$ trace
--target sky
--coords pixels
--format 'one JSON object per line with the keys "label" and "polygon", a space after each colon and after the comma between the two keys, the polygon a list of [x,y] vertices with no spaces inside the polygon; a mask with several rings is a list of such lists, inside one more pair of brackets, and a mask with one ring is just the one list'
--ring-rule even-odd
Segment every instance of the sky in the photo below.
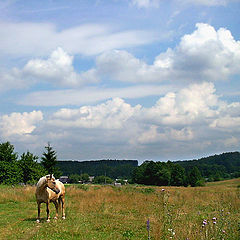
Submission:
{"label": "sky", "polygon": [[40,157],[49,141],[57,153],[58,160],[136,159],[141,163],[146,160],[161,161],[195,159],[224,152],[239,151],[240,143],[240,0],[92,0],[86,1],[68,0],[0,0],[0,142],[9,141],[20,155],[24,152],[29,151]]}

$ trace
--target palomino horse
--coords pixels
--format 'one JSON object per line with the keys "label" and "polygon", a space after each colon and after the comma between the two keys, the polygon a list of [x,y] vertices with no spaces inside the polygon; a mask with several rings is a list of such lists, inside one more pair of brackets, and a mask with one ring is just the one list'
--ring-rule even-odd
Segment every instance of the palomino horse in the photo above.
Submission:
{"label": "palomino horse", "polygon": [[52,174],[51,175],[47,175],[39,179],[38,183],[37,184],[36,193],[35,193],[38,206],[38,215],[37,222],[40,222],[40,207],[41,203],[46,203],[47,219],[48,223],[50,221],[49,210],[49,202],[53,202],[56,208],[56,215],[55,219],[57,219],[60,206],[62,207],[62,218],[65,219],[65,188],[63,184],[63,183],[58,180],[55,180],[55,179]]}

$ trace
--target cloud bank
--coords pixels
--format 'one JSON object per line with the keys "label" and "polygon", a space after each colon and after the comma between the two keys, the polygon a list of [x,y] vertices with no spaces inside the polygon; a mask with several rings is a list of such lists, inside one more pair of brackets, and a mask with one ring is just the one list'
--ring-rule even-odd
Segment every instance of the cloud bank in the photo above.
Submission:
{"label": "cloud bank", "polygon": [[[79,145],[86,147],[86,151],[90,151],[90,146],[94,147],[94,153],[99,153],[99,156],[120,157],[123,152],[127,156],[133,156],[142,159],[148,156],[154,158],[159,155],[159,150],[163,157],[170,154],[173,158],[175,151],[184,156],[191,154],[191,151],[200,151],[213,148],[220,149],[224,146],[230,148],[240,147],[239,131],[240,127],[240,102],[228,103],[224,101],[216,94],[214,83],[204,82],[202,83],[195,83],[173,92],[168,92],[158,99],[155,104],[149,107],[144,107],[139,104],[134,106],[119,97],[93,106],[85,105],[79,108],[63,108],[54,112],[43,119],[42,111],[35,111],[28,113],[14,113],[2,116],[0,120],[1,132],[3,136],[9,137],[17,135],[23,139],[33,135],[36,141],[42,143],[46,138],[60,144],[66,143],[70,148],[62,155],[66,157],[74,146]],[[171,148],[173,152],[171,155],[170,150]],[[82,153],[84,157],[85,150]]]}

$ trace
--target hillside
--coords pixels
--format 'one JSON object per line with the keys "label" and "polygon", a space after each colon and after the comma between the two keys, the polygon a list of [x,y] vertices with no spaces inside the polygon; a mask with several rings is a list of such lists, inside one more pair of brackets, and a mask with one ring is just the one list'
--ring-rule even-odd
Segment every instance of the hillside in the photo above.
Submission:
{"label": "hillside", "polygon": [[174,162],[184,167],[187,172],[189,171],[195,166],[199,169],[202,175],[203,176],[210,179],[211,180],[219,180],[222,178],[230,178],[239,177],[240,175],[240,153],[238,152],[227,152],[229,153],[224,153],[217,155],[206,157],[196,160],[195,160],[178,161]]}
{"label": "hillside", "polygon": [[138,166],[138,161],[136,160],[99,160],[95,161],[81,161],[83,162],[77,161],[58,161],[57,165],[60,169],[63,175],[77,174],[88,173],[89,175],[96,176],[104,175],[108,176],[112,178],[130,178],[134,169]]}
{"label": "hillside", "polygon": [[[184,168],[187,175],[195,166],[200,170],[202,176],[210,181],[217,181],[223,179],[240,177],[240,152],[230,152],[202,158],[197,160],[193,160],[175,161],[171,163],[178,164]],[[77,174],[88,173],[89,175],[96,176],[104,175],[108,176],[112,178],[131,178],[134,169],[138,167],[138,160],[98,160],[96,161],[58,161],[58,165],[63,175]]]}

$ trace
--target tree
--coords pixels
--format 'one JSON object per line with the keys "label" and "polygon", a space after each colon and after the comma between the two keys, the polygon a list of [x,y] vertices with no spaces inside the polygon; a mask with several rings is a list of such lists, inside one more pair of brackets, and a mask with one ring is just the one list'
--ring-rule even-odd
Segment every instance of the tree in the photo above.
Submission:
{"label": "tree", "polygon": [[173,167],[171,174],[171,185],[174,186],[182,186],[186,185],[186,180],[185,169],[181,166],[179,164],[175,164],[171,166]]}
{"label": "tree", "polygon": [[17,153],[14,152],[14,146],[8,142],[4,142],[6,143],[1,143],[0,146],[0,161],[11,162],[12,162],[16,161],[18,157]]}
{"label": "tree", "polygon": [[84,173],[80,175],[80,180],[83,182],[88,182],[89,180],[89,175],[86,173]]}
{"label": "tree", "polygon": [[18,161],[20,169],[21,169],[22,181],[25,183],[34,183],[41,177],[46,174],[47,174],[46,171],[42,165],[37,162],[38,156],[34,155],[28,151],[27,153],[23,153],[21,156],[19,161]]}
{"label": "tree", "polygon": [[9,143],[11,142],[0,143],[0,183],[7,184],[13,184],[17,183],[21,180],[21,176],[19,167],[17,161],[17,157],[18,157],[17,153],[14,152],[14,146]]}
{"label": "tree", "polygon": [[102,175],[100,176],[98,176],[94,178],[94,183],[101,184],[105,184],[103,183],[109,184],[113,183],[113,180],[109,177]]}
{"label": "tree", "polygon": [[157,176],[158,176],[157,183],[158,186],[168,186],[170,184],[171,178],[171,172],[165,167],[164,167],[158,171]]}
{"label": "tree", "polygon": [[57,162],[57,157],[56,150],[55,152],[48,141],[48,145],[46,147],[45,145],[46,152],[43,153],[42,159],[41,163],[46,170],[49,174],[54,174],[55,176],[56,177],[60,177],[61,174],[59,170],[56,166]]}

